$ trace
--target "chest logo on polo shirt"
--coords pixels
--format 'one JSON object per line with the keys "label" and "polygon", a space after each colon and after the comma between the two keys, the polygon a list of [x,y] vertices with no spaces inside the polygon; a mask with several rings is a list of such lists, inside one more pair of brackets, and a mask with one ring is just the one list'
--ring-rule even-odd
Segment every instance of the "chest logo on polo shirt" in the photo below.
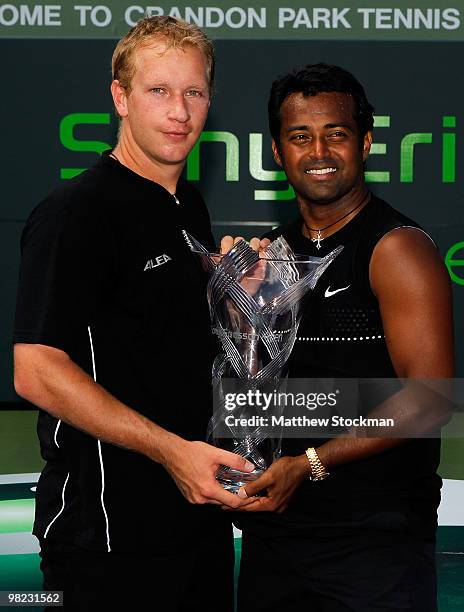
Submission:
{"label": "chest logo on polo shirt", "polygon": [[348,289],[351,285],[348,285],[348,286],[337,289],[332,291],[330,290],[330,286],[327,288],[324,294],[324,297],[327,298],[332,296],[335,295],[335,294]]}
{"label": "chest logo on polo shirt", "polygon": [[171,260],[171,256],[170,258],[167,254],[162,254],[153,259],[149,259],[146,264],[144,268],[144,272],[158,267],[166,263]]}

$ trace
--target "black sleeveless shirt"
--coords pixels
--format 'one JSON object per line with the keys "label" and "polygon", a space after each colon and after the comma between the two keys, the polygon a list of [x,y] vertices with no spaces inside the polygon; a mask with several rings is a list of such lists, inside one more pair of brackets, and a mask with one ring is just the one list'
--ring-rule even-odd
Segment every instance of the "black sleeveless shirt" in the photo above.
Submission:
{"label": "black sleeveless shirt", "polygon": [[[387,349],[378,301],[371,289],[369,279],[369,264],[374,247],[385,234],[398,227],[419,227],[416,223],[373,195],[370,202],[348,223],[336,233],[322,240],[320,250],[315,243],[303,235],[301,218],[266,235],[272,239],[282,234],[296,253],[322,257],[340,245],[345,247],[320,278],[315,289],[308,298],[294,348],[289,361],[289,376],[296,378],[312,377],[327,378],[394,378],[396,374]],[[351,510],[400,510],[418,519],[417,525],[429,531],[435,527],[437,509],[440,499],[441,480],[436,472],[439,462],[440,440],[422,440],[416,439],[364,460],[340,466],[326,480],[314,483],[304,482],[290,504],[288,512],[321,515],[342,515]],[[326,440],[286,439],[283,443],[283,454],[295,455],[303,453],[307,447],[323,444]]]}

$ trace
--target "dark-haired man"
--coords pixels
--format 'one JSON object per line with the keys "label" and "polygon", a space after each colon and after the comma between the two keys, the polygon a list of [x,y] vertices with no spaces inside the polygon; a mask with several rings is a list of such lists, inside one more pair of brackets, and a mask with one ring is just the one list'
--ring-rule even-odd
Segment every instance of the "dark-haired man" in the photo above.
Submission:
{"label": "dark-haired man", "polygon": [[[445,378],[453,376],[451,296],[448,275],[431,238],[415,223],[367,191],[363,170],[372,142],[373,110],[358,80],[340,67],[317,64],[287,75],[273,83],[269,103],[269,119],[274,156],[294,188],[301,215],[297,220],[269,235],[271,239],[283,233],[295,252],[323,256],[340,244],[345,248],[319,281],[301,325],[289,365],[291,377],[348,378]],[[359,612],[404,610],[423,612],[436,610],[434,542],[441,481],[436,472],[439,461],[439,440],[340,437],[327,440],[284,440],[283,456],[259,479],[238,492],[244,498],[263,490],[267,493],[240,511],[239,525],[243,528],[243,549],[239,593],[239,612],[302,611]],[[409,418],[426,422],[428,418],[413,400],[405,407]]]}

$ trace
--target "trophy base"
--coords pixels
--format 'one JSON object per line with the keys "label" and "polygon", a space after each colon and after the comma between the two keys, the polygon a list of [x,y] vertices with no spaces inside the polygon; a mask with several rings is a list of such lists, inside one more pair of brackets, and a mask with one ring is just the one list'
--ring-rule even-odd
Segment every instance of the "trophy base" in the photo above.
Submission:
{"label": "trophy base", "polygon": [[222,485],[224,489],[236,494],[241,487],[246,485],[247,483],[255,480],[263,474],[264,470],[262,469],[256,469],[251,472],[242,472],[238,470],[229,469],[220,473],[217,477],[218,482]]}

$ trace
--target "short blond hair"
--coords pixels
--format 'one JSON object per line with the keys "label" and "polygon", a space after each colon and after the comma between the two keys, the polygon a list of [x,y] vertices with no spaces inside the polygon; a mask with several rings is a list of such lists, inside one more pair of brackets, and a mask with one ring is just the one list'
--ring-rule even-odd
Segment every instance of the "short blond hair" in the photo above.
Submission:
{"label": "short blond hair", "polygon": [[209,91],[212,92],[214,77],[215,60],[213,44],[201,30],[196,26],[169,16],[155,16],[141,19],[117,44],[112,57],[112,79],[117,81],[130,92],[131,82],[135,72],[135,65],[134,56],[137,49],[149,46],[158,40],[166,44],[168,48],[184,49],[185,45],[191,45],[198,48],[203,54],[206,60]]}

